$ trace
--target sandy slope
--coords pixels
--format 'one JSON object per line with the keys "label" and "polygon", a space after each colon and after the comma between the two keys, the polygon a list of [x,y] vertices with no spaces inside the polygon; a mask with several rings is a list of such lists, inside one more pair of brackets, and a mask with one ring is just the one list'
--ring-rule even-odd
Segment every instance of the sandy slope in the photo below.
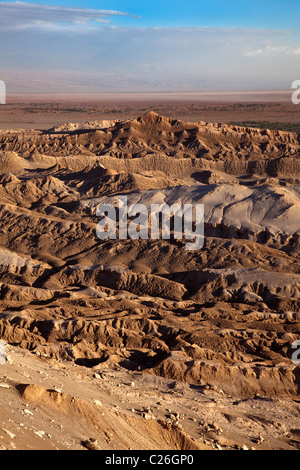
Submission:
{"label": "sandy slope", "polygon": [[[233,448],[238,447],[299,448],[299,367],[292,362],[293,342],[299,340],[300,270],[299,134],[288,133],[221,125],[170,120],[153,112],[131,121],[64,126],[48,131],[13,131],[0,133],[0,338],[8,344],[13,363],[0,367],[1,381],[11,388],[0,388],[0,405],[10,398],[13,412],[3,411],[1,434],[3,447],[84,448],[80,441],[95,437],[101,448],[146,448],[151,441],[151,448]],[[117,202],[120,195],[127,195],[129,204],[196,203],[205,205],[205,245],[201,251],[186,251],[186,240],[98,240],[96,209],[101,202]],[[31,427],[22,426],[15,418],[26,402],[40,411],[29,416]],[[50,406],[52,420],[64,427],[64,436],[52,430],[43,413]],[[183,423],[167,416],[178,410],[178,399],[182,404]],[[110,377],[104,388],[92,376],[104,372]],[[97,391],[106,409],[100,413],[93,400]],[[58,377],[65,388],[64,395],[48,391],[57,387]],[[41,369],[52,379],[43,381],[34,371]],[[27,436],[42,431],[31,444]],[[26,383],[40,387],[26,388]]]}
{"label": "sandy slope", "polygon": [[191,387],[183,383],[138,372],[129,372],[122,368],[110,368],[106,364],[90,369],[65,362],[51,360],[45,356],[38,358],[30,352],[7,346],[7,364],[1,366],[0,383],[1,410],[0,419],[0,450],[87,450],[92,442],[94,448],[102,450],[201,450],[242,449],[268,450],[273,449],[297,449],[299,442],[299,405],[295,400],[257,397],[252,399],[236,400],[226,396],[222,390],[208,385]]}

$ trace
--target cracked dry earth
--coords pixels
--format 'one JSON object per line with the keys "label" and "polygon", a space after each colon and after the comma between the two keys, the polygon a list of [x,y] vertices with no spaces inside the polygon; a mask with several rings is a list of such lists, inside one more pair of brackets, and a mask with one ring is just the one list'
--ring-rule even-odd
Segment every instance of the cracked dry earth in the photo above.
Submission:
{"label": "cracked dry earth", "polygon": [[[7,362],[0,366],[0,445],[2,449],[275,449],[298,450],[300,446],[299,392],[300,367],[292,362],[293,343],[299,340],[300,272],[300,143],[299,134],[204,123],[189,123],[167,119],[152,112],[134,120],[61,126],[47,131],[1,131],[0,139],[0,339],[6,343]],[[197,203],[205,205],[205,245],[201,251],[186,251],[186,240],[98,240],[96,209],[101,202],[114,204],[119,195],[127,195],[129,204]]]}

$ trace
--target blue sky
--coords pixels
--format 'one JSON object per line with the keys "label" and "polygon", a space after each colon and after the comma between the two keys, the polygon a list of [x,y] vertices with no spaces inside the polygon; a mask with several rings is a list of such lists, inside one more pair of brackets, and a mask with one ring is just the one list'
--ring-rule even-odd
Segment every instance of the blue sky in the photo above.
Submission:
{"label": "blue sky", "polygon": [[200,0],[172,1],[103,0],[99,1],[63,0],[36,0],[32,2],[0,1],[0,77],[13,92],[76,91],[190,91],[239,89],[289,89],[292,81],[300,78],[300,51],[299,0],[254,0],[247,2],[232,0],[204,1]]}
{"label": "blue sky", "polygon": [[[253,0],[249,1],[233,0],[215,0],[211,1],[203,0],[130,0],[126,1],[114,0],[66,0],[62,1],[56,0],[35,0],[27,3],[37,4],[58,5],[66,7],[73,7],[94,9],[113,10],[127,12],[132,15],[141,16],[135,24],[144,27],[176,27],[180,26],[191,27],[224,27],[282,29],[299,28],[299,0]],[[134,24],[125,17],[117,24]],[[15,3],[13,0],[8,3]]]}

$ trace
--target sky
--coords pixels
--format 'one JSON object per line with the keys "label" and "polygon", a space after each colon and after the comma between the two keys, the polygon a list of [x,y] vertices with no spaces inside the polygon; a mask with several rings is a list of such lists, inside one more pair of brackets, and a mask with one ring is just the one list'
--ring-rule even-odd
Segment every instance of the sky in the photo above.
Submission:
{"label": "sky", "polygon": [[109,92],[153,92],[247,90],[289,90],[294,80],[300,79],[300,0],[253,0],[249,3],[238,0],[184,0],[148,0],[144,1],[130,0],[87,0],[35,0],[31,2],[0,1],[0,80],[5,80],[8,91],[12,93]]}

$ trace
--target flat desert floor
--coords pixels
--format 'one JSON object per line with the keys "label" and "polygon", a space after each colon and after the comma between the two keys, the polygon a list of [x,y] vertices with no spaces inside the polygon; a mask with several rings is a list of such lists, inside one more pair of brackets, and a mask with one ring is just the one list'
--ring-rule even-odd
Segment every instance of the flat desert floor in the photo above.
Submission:
{"label": "flat desert floor", "polygon": [[218,123],[231,123],[248,124],[266,127],[270,125],[281,130],[300,131],[300,114],[299,107],[292,104],[291,98],[293,90],[285,92],[213,93],[171,93],[143,94],[139,93],[133,94],[120,93],[116,94],[103,93],[98,94],[30,95],[14,95],[8,96],[7,105],[0,108],[0,129],[39,129],[46,130],[64,123],[81,123],[86,121],[109,120],[120,120],[133,119],[144,114],[150,110],[171,119],[178,119],[191,122],[203,121]]}
{"label": "flat desert floor", "polygon": [[[276,100],[273,95],[260,101],[255,97],[237,100],[230,96],[220,101],[213,97],[149,101],[106,97],[106,101],[78,98],[26,100],[16,97],[0,110],[0,337],[7,356],[0,356],[0,449],[189,450],[300,450],[300,367],[292,358],[299,358],[293,346],[300,338],[300,107],[291,105],[286,95]],[[98,240],[96,229],[98,223],[97,208],[102,203],[115,205],[120,196],[127,196],[129,204],[204,204],[205,242],[202,250],[188,252],[186,239],[154,240]]]}

